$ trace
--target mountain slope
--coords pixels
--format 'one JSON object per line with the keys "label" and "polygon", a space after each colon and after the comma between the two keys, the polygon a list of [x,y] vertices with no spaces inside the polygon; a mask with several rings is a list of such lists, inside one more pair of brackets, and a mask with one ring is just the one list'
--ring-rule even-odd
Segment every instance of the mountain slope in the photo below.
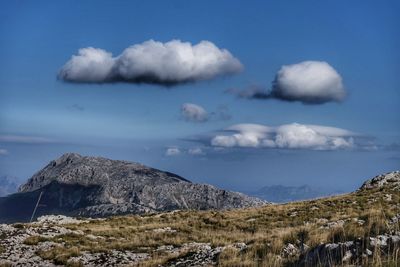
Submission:
{"label": "mountain slope", "polygon": [[[195,184],[177,175],[155,169],[136,163],[113,160],[97,157],[87,157],[72,153],[68,153],[53,161],[30,178],[25,184],[21,186],[18,193],[5,198],[0,198],[0,222],[23,221],[29,220],[39,195],[43,193],[37,215],[52,214],[62,214],[74,216],[83,216],[100,217],[112,215],[131,214],[136,214],[183,209],[196,209],[200,210],[213,209],[224,209],[250,207],[266,204],[264,201],[238,193],[219,189],[209,185]],[[19,205],[19,209],[13,209],[14,205]]]}
{"label": "mountain slope", "polygon": [[184,210],[144,216],[118,216],[99,220],[95,219],[78,220],[61,216],[47,216],[32,224],[0,225],[0,252],[0,264],[24,266],[51,266],[63,264],[69,266],[118,266],[131,264],[141,266],[303,266],[399,266],[400,238],[400,172],[392,172],[375,177],[368,181],[356,192],[306,201],[262,206],[248,209],[236,209],[220,211],[204,211]]}
{"label": "mountain slope", "polygon": [[24,184],[19,189],[20,192],[24,192],[33,191],[42,187],[55,180],[61,183],[68,184],[72,184],[76,183],[82,185],[100,185],[104,187],[109,194],[118,197],[123,197],[122,193],[133,190],[141,190],[145,185],[174,183],[183,182],[190,182],[180,176],[148,167],[138,163],[116,160],[112,160],[100,157],[92,157],[84,156],[74,153],[68,153],[63,155],[59,158],[50,162],[47,166],[35,174]]}

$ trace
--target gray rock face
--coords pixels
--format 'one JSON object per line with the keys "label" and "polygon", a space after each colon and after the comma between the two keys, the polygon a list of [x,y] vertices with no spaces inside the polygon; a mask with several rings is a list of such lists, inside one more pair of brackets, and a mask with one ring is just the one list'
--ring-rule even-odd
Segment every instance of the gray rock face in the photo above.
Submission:
{"label": "gray rock face", "polygon": [[147,206],[156,210],[197,209],[195,210],[216,209],[221,209],[242,208],[262,205],[267,203],[256,198],[250,197],[240,193],[223,190],[214,187],[210,185],[203,184],[183,183],[173,183],[165,185],[147,186],[138,195],[140,200],[140,204]]}
{"label": "gray rock face", "polygon": [[[0,198],[0,211],[3,203],[8,206],[23,203],[32,204],[42,191],[43,193],[41,204],[45,207],[38,210],[39,215],[54,213],[77,216],[86,216],[97,217],[126,214],[136,214],[183,209],[194,209],[198,210],[213,209],[225,209],[249,207],[267,204],[264,201],[238,193],[219,189],[209,185],[201,184],[195,184],[177,175],[155,169],[136,163],[113,160],[97,157],[88,157],[72,153],[62,155],[59,159],[50,162],[47,166],[35,174],[19,189],[19,193],[11,196],[3,201]],[[28,207],[24,212],[28,214],[34,207]]]}
{"label": "gray rock face", "polygon": [[[50,267],[61,266],[52,261],[41,258],[37,252],[40,251],[46,251],[58,247],[63,248],[63,244],[52,242],[54,241],[44,241],[37,244],[27,244],[23,241],[30,237],[52,238],[69,234],[96,239],[105,237],[90,235],[85,235],[85,233],[79,230],[74,231],[66,228],[62,225],[71,223],[75,224],[80,223],[88,223],[88,221],[84,221],[69,217],[63,216],[44,216],[33,224],[18,228],[14,227],[15,225],[0,224],[0,232],[2,236],[0,240],[0,245],[4,250],[0,255],[0,266],[15,266]],[[149,257],[147,253],[135,253],[128,251],[123,251],[112,250],[102,253],[90,253],[82,250],[81,255],[69,259],[68,264],[79,261],[85,266],[129,266]]]}
{"label": "gray rock face", "polygon": [[400,190],[400,171],[395,171],[380,175],[379,175],[371,179],[366,181],[360,188],[360,190],[365,190],[384,187],[391,187],[395,189]]}
{"label": "gray rock face", "polygon": [[361,266],[363,258],[372,256],[373,251],[382,253],[382,255],[387,255],[388,253],[392,253],[398,249],[400,245],[400,237],[398,232],[394,234],[381,235],[364,240],[362,239],[338,243],[333,243],[321,244],[308,251],[301,256],[297,266],[327,266],[325,267],[334,266],[351,266],[349,265]]}
{"label": "gray rock face", "polygon": [[177,175],[148,167],[138,163],[116,160],[112,160],[100,157],[90,157],[84,156],[74,153],[67,153],[56,160],[52,161],[45,167],[34,175],[24,184],[19,188],[19,192],[27,192],[36,190],[54,181],[65,184],[79,184],[84,186],[99,185],[105,188],[107,193],[117,202],[119,198],[127,197],[123,194],[129,191],[139,191],[146,185],[175,183],[180,182],[191,182]]}
{"label": "gray rock face", "polygon": [[[104,240],[105,236],[88,234],[80,230],[72,230],[67,228],[66,224],[79,224],[94,223],[98,220],[103,219],[92,219],[84,220],[63,216],[55,216],[51,215],[38,218],[38,221],[31,224],[19,225],[14,225],[0,224],[0,234],[1,232],[0,245],[4,250],[0,255],[0,266],[22,266],[43,267],[41,266],[53,267],[58,266],[55,261],[41,258],[38,254],[39,251],[48,251],[55,248],[66,249],[65,242],[55,242],[48,238],[61,238],[65,235],[71,235],[78,236],[83,239],[96,240]],[[135,266],[143,261],[152,257],[157,257],[159,253],[170,255],[172,259],[161,266],[168,267],[183,267],[190,266],[194,267],[205,266],[217,266],[218,255],[226,249],[236,250],[238,252],[245,250],[248,246],[244,243],[235,243],[224,246],[213,246],[209,243],[201,243],[191,242],[189,243],[184,243],[178,246],[170,245],[163,245],[152,248],[149,247],[150,251],[142,252],[123,249],[120,250],[112,249],[106,251],[92,252],[84,250],[79,251],[79,255],[70,257],[67,261],[67,266],[73,266],[78,265],[78,262],[84,266],[102,266],[106,267],[113,266]],[[168,232],[171,234],[178,232],[168,227],[165,228],[153,229],[154,232]],[[36,237],[43,238],[37,244],[33,243],[29,244],[23,241],[32,237]]]}

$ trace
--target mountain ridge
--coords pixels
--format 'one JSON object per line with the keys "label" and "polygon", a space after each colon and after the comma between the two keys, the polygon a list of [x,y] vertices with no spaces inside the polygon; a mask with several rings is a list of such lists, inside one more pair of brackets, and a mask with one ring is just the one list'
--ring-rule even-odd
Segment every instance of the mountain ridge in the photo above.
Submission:
{"label": "mountain ridge", "polygon": [[36,173],[25,183],[20,186],[18,192],[24,192],[33,191],[49,183],[53,180],[68,184],[78,183],[87,185],[94,184],[104,184],[110,180],[116,179],[122,182],[127,182],[131,178],[152,181],[158,178],[158,182],[191,182],[182,177],[172,173],[163,171],[143,165],[143,164],[121,160],[113,160],[101,157],[82,156],[76,153],[66,153],[57,159],[52,161]]}
{"label": "mountain ridge", "polygon": [[[36,216],[55,213],[73,216],[100,217],[127,214],[139,214],[184,209],[206,210],[213,209],[217,210],[258,206],[268,203],[256,198],[247,196],[241,193],[219,189],[210,185],[193,183],[178,175],[156,169],[134,162],[114,160],[101,157],[82,156],[75,153],[67,153],[52,161],[39,171],[34,174],[26,183],[20,186],[18,193],[5,198],[0,198],[0,221],[28,220],[38,198],[43,193]],[[19,203],[19,210],[13,209],[14,204]]]}

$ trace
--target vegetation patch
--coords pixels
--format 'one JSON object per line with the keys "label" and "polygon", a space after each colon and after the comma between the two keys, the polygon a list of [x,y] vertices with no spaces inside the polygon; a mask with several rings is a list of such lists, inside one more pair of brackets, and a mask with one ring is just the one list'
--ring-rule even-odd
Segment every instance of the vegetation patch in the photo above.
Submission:
{"label": "vegetation patch", "polygon": [[66,265],[68,264],[68,260],[72,257],[76,257],[80,255],[80,251],[78,247],[64,248],[60,247],[56,247],[48,250],[39,250],[37,253],[42,259],[47,260],[51,260],[54,264],[59,265]]}
{"label": "vegetation patch", "polygon": [[36,235],[38,236],[31,236],[26,238],[23,243],[26,245],[36,245],[40,242],[44,242],[49,240],[50,239],[40,236]]}

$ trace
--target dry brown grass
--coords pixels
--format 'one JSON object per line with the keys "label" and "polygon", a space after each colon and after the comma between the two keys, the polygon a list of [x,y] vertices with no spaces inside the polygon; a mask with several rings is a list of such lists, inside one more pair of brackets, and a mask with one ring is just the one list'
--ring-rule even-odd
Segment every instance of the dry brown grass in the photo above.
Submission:
{"label": "dry brown grass", "polygon": [[66,248],[62,247],[55,247],[51,249],[43,251],[43,250],[38,251],[37,254],[42,258],[46,260],[51,260],[57,265],[66,265],[69,258],[72,257],[76,257],[80,255],[80,251],[79,248],[75,247]]}
{"label": "dry brown grass", "polygon": [[[141,262],[138,266],[157,266],[176,258],[183,257],[185,253],[174,255],[166,253],[153,253],[154,249],[162,245],[172,245],[177,248],[189,242],[210,243],[212,247],[224,246],[238,242],[245,242],[249,248],[240,252],[234,249],[226,249],[218,257],[218,266],[278,266],[289,265],[297,259],[286,260],[279,256],[285,243],[298,243],[302,238],[307,245],[312,247],[324,242],[338,242],[363,238],[400,229],[398,225],[389,225],[388,221],[391,216],[399,213],[400,193],[395,191],[384,192],[392,194],[392,201],[384,200],[383,193],[377,190],[366,192],[361,192],[309,201],[304,201],[279,205],[272,205],[256,208],[225,211],[181,211],[163,214],[140,216],[121,216],[67,227],[73,230],[82,230],[84,233],[102,237],[97,239],[91,239],[83,235],[77,235],[71,234],[53,238],[53,241],[65,244],[65,248],[56,248],[50,251],[38,252],[43,259],[50,259],[61,263],[82,251],[100,252],[112,249],[151,253],[151,259]],[[395,250],[389,257],[383,258],[377,252],[370,263],[366,261],[366,265],[382,265],[392,262],[396,262],[399,258],[399,251]],[[345,224],[330,229],[326,227],[326,221],[332,222],[343,220]],[[154,229],[169,227],[177,232],[155,232]],[[366,222],[362,225],[358,224],[357,219],[361,219]],[[28,242],[34,243],[38,240],[29,240]]]}
{"label": "dry brown grass", "polygon": [[47,238],[40,236],[30,236],[26,238],[23,243],[26,245],[36,245],[40,242],[43,242],[48,240]]}

